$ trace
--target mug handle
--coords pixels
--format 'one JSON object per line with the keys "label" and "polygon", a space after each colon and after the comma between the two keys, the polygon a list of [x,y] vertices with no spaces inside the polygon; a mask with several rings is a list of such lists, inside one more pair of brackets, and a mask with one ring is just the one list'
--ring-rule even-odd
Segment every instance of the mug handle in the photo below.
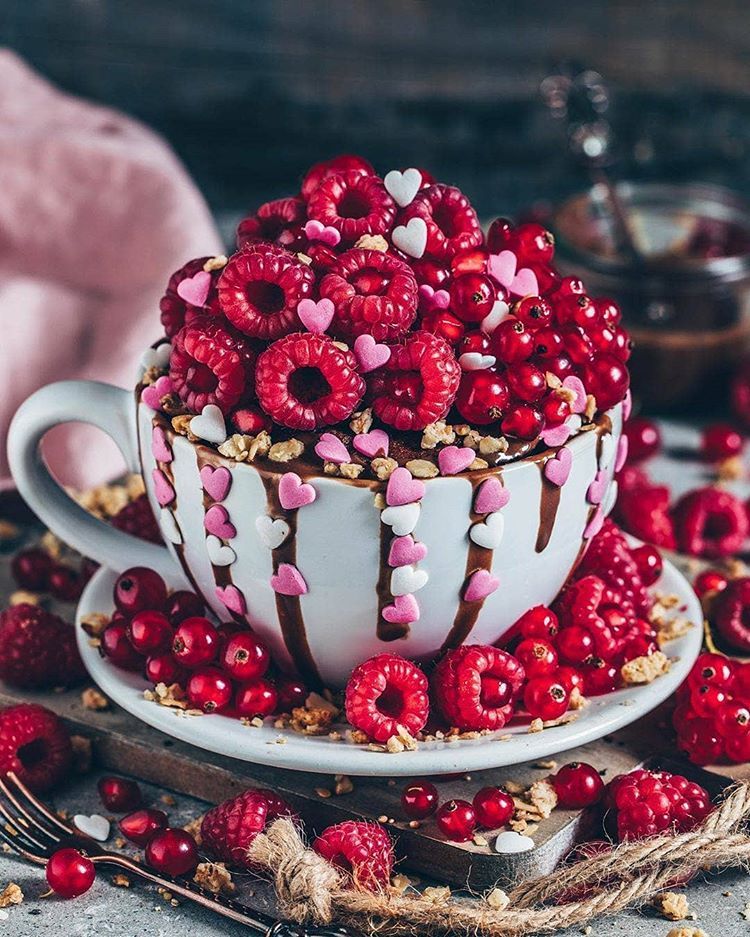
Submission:
{"label": "mug handle", "polygon": [[147,566],[172,579],[179,568],[165,547],[148,542],[112,527],[87,512],[70,497],[53,478],[41,456],[40,444],[47,431],[58,425],[70,422],[82,422],[96,426],[113,439],[124,457],[129,472],[141,472],[135,418],[136,409],[132,392],[105,383],[90,381],[62,381],[45,386],[34,393],[20,406],[13,419],[8,433],[8,457],[11,471],[19,492],[31,509],[58,536],[77,551],[118,572],[133,566]]}

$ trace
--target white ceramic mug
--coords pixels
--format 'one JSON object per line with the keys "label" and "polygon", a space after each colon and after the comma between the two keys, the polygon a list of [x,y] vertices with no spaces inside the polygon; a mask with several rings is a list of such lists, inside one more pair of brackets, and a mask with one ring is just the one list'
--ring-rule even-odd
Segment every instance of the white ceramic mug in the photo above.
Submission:
{"label": "white ceramic mug", "polygon": [[[561,447],[490,469],[425,480],[412,537],[427,553],[414,564],[403,564],[398,584],[388,561],[394,532],[381,518],[382,505],[375,498],[387,486],[379,481],[334,477],[316,471],[304,480],[314,488],[314,502],[286,510],[279,502],[278,485],[285,466],[265,460],[237,462],[171,431],[170,422],[126,391],[96,382],[63,382],[42,388],[20,407],[9,432],[9,462],[20,493],[45,524],[74,548],[115,570],[146,564],[174,580],[178,572],[198,590],[219,618],[246,621],[267,641],[278,664],[314,683],[317,677],[329,686],[343,686],[355,665],[384,650],[416,659],[428,659],[449,643],[495,643],[530,606],[553,601],[614,499],[613,477],[619,449],[623,407],[615,407],[588,432],[581,432],[565,444],[570,470],[562,486],[549,483],[547,463],[560,459]],[[150,501],[163,527],[167,549],[137,539],[98,521],[73,502],[51,477],[38,452],[43,435],[54,426],[72,421],[90,422],[110,435],[121,448],[129,470],[143,473]],[[490,477],[499,478],[509,498],[501,509],[485,515],[474,512],[480,483]],[[412,591],[420,617],[409,624],[388,623],[382,615],[402,587]],[[285,595],[271,584],[282,564],[294,567],[302,577],[304,594]],[[465,601],[465,591],[476,572],[499,582],[484,599]],[[476,538],[491,546],[478,546],[469,532],[478,525],[486,526]],[[154,425],[160,426],[166,451],[154,438]]]}

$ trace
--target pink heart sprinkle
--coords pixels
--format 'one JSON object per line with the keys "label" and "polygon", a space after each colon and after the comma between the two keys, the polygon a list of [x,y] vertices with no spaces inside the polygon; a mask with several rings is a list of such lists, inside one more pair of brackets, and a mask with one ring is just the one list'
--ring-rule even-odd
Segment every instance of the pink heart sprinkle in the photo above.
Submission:
{"label": "pink heart sprinkle", "polygon": [[367,373],[385,365],[391,357],[391,350],[387,345],[376,342],[373,336],[365,334],[358,336],[354,343],[354,353],[359,365],[359,369],[361,373]]}
{"label": "pink heart sprinkle", "polygon": [[355,435],[353,442],[353,446],[355,450],[366,457],[373,458],[379,455],[385,457],[388,455],[390,442],[388,434],[384,431],[380,429],[376,429],[369,432]]}
{"label": "pink heart sprinkle", "polygon": [[497,590],[500,583],[498,578],[493,576],[487,569],[480,569],[473,573],[465,590],[464,595],[464,601],[470,602],[482,601]]}
{"label": "pink heart sprinkle", "polygon": [[436,290],[428,284],[421,284],[418,291],[421,302],[421,304],[425,311],[431,311],[435,309],[447,309],[450,304],[450,295],[448,291],[442,289]]}
{"label": "pink heart sprinkle", "polygon": [[386,501],[389,506],[395,506],[413,503],[419,501],[423,498],[425,491],[424,483],[419,480],[413,478],[409,470],[404,467],[399,467],[389,476],[386,492]]}
{"label": "pink heart sprinkle", "polygon": [[541,437],[545,445],[555,448],[564,444],[571,437],[571,428],[564,422],[556,426],[546,428],[541,432]]}
{"label": "pink heart sprinkle", "polygon": [[236,529],[229,519],[228,513],[222,505],[218,504],[213,504],[206,512],[204,519],[204,527],[210,533],[221,539],[227,540],[232,539],[236,536]]}
{"label": "pink heart sprinkle", "polygon": [[447,446],[440,451],[438,455],[438,464],[442,475],[454,475],[463,471],[469,467],[476,457],[476,454],[473,449],[467,447]]}
{"label": "pink heart sprinkle", "polygon": [[324,461],[339,464],[347,463],[351,461],[351,457],[346,447],[340,439],[331,433],[323,433],[315,447],[316,454]]}
{"label": "pink heart sprinkle", "polygon": [[565,378],[562,383],[563,388],[570,392],[574,395],[574,400],[569,404],[573,413],[582,413],[586,408],[586,401],[587,397],[584,385],[580,378],[571,374]]}
{"label": "pink heart sprinkle", "polygon": [[297,308],[298,317],[304,326],[311,332],[320,334],[325,332],[332,320],[335,310],[333,302],[326,298],[321,299],[316,302],[309,298],[299,301]]}
{"label": "pink heart sprinkle", "polygon": [[153,384],[144,387],[141,396],[142,401],[154,410],[158,411],[162,409],[161,404],[162,398],[173,393],[173,386],[169,377],[165,375],[161,377]]}
{"label": "pink heart sprinkle", "polygon": [[568,480],[572,466],[572,455],[571,450],[566,447],[562,447],[553,458],[547,460],[544,467],[544,475],[551,483],[561,488]]}
{"label": "pink heart sprinkle", "polygon": [[228,610],[240,616],[245,614],[247,608],[244,596],[240,590],[232,584],[222,587],[216,587],[215,594]]}
{"label": "pink heart sprinkle", "polygon": [[340,233],[336,228],[329,226],[324,226],[321,222],[316,219],[312,219],[305,224],[303,229],[307,237],[311,240],[315,240],[332,247],[337,246],[341,239]]}
{"label": "pink heart sprinkle", "polygon": [[173,454],[163,429],[159,426],[154,426],[152,432],[152,454],[157,461],[164,463],[170,463],[173,458]]}
{"label": "pink heart sprinkle", "polygon": [[584,539],[591,539],[594,537],[601,531],[605,517],[603,512],[601,506],[597,506],[595,511],[591,519],[588,523],[583,534]]}
{"label": "pink heart sprinkle", "polygon": [[406,566],[418,563],[427,556],[428,550],[425,544],[420,542],[416,542],[410,534],[405,536],[397,537],[392,540],[388,557],[388,565],[392,567]]}
{"label": "pink heart sprinkle", "polygon": [[194,276],[183,279],[178,285],[176,291],[179,297],[189,304],[194,306],[201,307],[205,305],[210,289],[212,281],[210,272],[200,270]]}
{"label": "pink heart sprinkle", "polygon": [[518,271],[509,287],[509,291],[513,294],[521,297],[538,294],[538,281],[533,271],[528,268],[524,268]]}
{"label": "pink heart sprinkle", "polygon": [[277,572],[272,576],[270,582],[273,589],[276,593],[291,596],[297,596],[306,594],[308,590],[307,584],[298,569],[293,564],[281,563],[278,568]]}
{"label": "pink heart sprinkle", "polygon": [[628,437],[623,435],[619,440],[614,469],[615,473],[619,473],[624,466],[627,459],[629,444]]}
{"label": "pink heart sprinkle", "polygon": [[510,492],[501,482],[498,477],[493,477],[488,478],[480,485],[475,499],[474,510],[475,514],[486,514],[493,513],[500,510],[506,506],[510,499]]}
{"label": "pink heart sprinkle", "polygon": [[303,483],[299,475],[292,472],[282,474],[278,487],[279,500],[284,510],[293,510],[309,504],[315,501],[317,494],[313,486],[307,483]]}
{"label": "pink heart sprinkle", "polygon": [[516,272],[517,264],[517,260],[515,255],[512,251],[505,250],[497,254],[489,256],[487,268],[489,275],[506,288],[512,283]]}
{"label": "pink heart sprinkle", "polygon": [[622,403],[622,415],[623,421],[627,421],[631,415],[632,409],[632,393],[630,389],[628,389]]}
{"label": "pink heart sprinkle", "polygon": [[587,501],[593,505],[598,505],[602,502],[607,486],[607,474],[603,471],[597,471],[594,479],[589,486],[587,490]]}
{"label": "pink heart sprinkle", "polygon": [[173,487],[164,474],[160,469],[153,469],[152,476],[155,496],[160,506],[165,507],[175,500],[175,492]]}
{"label": "pink heart sprinkle", "polygon": [[232,485],[232,476],[230,470],[223,466],[216,468],[209,465],[204,465],[200,471],[200,477],[204,489],[214,501],[223,501],[226,497]]}
{"label": "pink heart sprinkle", "polygon": [[409,624],[418,621],[420,617],[420,610],[416,598],[411,594],[394,597],[393,604],[385,606],[382,611],[382,616],[387,622],[398,624]]}

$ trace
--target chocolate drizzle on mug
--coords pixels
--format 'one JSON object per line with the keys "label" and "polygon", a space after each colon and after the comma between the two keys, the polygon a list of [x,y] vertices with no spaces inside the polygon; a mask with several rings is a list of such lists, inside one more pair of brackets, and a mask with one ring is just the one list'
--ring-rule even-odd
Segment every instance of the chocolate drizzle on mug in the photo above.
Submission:
{"label": "chocolate drizzle on mug", "polygon": [[[289,596],[276,592],[275,596],[278,619],[286,648],[296,669],[309,686],[316,687],[322,686],[322,681],[309,646],[299,596]],[[270,474],[258,468],[258,473],[265,488],[269,515],[274,518],[284,518],[290,529],[290,533],[283,543],[272,551],[274,573],[281,563],[296,565],[296,549],[297,509],[287,512],[282,506],[278,494],[279,474]]]}
{"label": "chocolate drizzle on mug", "polygon": [[[450,631],[440,650],[443,650],[461,645],[466,641],[475,625],[485,599],[469,602],[463,597],[470,578],[474,573],[483,569],[491,571],[493,556],[493,551],[475,543],[467,534],[469,542],[465,570],[465,576],[459,599],[459,605]],[[476,473],[468,479],[472,486],[470,520],[470,527],[484,520],[486,515],[475,513],[473,509],[478,488],[489,475]],[[502,471],[495,470],[493,474],[502,480]]]}
{"label": "chocolate drizzle on mug", "polygon": [[549,481],[544,473],[546,460],[537,463],[541,474],[541,482],[539,524],[535,549],[537,553],[543,552],[550,540],[553,531],[561,496],[561,487]]}

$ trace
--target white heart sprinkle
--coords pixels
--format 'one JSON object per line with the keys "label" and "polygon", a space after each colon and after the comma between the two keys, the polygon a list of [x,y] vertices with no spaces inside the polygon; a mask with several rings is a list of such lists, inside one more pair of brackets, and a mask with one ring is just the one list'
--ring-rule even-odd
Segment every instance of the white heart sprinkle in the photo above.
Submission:
{"label": "white heart sprinkle", "polygon": [[419,503],[415,502],[407,504],[390,506],[381,512],[381,519],[383,523],[392,528],[394,534],[398,536],[403,536],[412,532],[416,526],[419,517],[420,509]]}
{"label": "white heart sprinkle", "polygon": [[267,515],[259,515],[256,519],[255,524],[256,530],[260,538],[265,546],[272,550],[276,549],[286,540],[290,533],[290,528],[286,521],[280,518],[275,519]]}
{"label": "white heart sprinkle", "polygon": [[602,436],[601,445],[601,454],[599,464],[599,468],[603,470],[609,468],[615,455],[617,445],[613,434],[609,433]]}
{"label": "white heart sprinkle", "polygon": [[566,425],[569,429],[572,437],[580,431],[582,424],[582,420],[579,414],[571,414],[565,421]]}
{"label": "white heart sprinkle", "polygon": [[478,352],[466,352],[459,357],[459,364],[464,371],[474,371],[492,368],[496,362],[496,357],[492,355],[484,355]]}
{"label": "white heart sprinkle", "polygon": [[208,404],[203,409],[201,414],[194,416],[189,424],[190,430],[196,437],[219,445],[228,438],[223,414],[219,407],[213,404]]}
{"label": "white heart sprinkle", "polygon": [[213,565],[222,567],[232,565],[236,560],[236,554],[232,547],[223,543],[221,539],[210,533],[206,538],[206,545],[208,556]]}
{"label": "white heart sprinkle", "polygon": [[481,321],[480,326],[481,330],[487,334],[491,334],[505,318],[509,315],[510,309],[509,305],[504,300],[496,300],[489,314]]}
{"label": "white heart sprinkle", "polygon": [[183,542],[182,534],[172,511],[166,508],[162,508],[160,515],[160,528],[165,537],[173,544],[178,545]]}
{"label": "white heart sprinkle", "polygon": [[169,342],[165,342],[154,348],[148,348],[144,353],[140,361],[141,368],[145,371],[153,367],[155,367],[161,370],[165,369],[169,363],[172,347]]}
{"label": "white heart sprinkle", "polygon": [[387,191],[398,205],[403,208],[412,202],[422,183],[422,174],[417,168],[408,168],[403,173],[398,170],[391,170],[384,176],[384,184]]}
{"label": "white heart sprinkle", "polygon": [[429,577],[427,572],[421,569],[417,569],[410,565],[405,565],[393,569],[390,582],[390,590],[392,595],[397,596],[411,594],[420,590],[427,582]]}
{"label": "white heart sprinkle", "polygon": [[97,814],[89,816],[83,815],[75,815],[73,819],[74,825],[83,833],[91,838],[103,843],[109,838],[111,826],[109,820],[102,816]]}
{"label": "white heart sprinkle", "polygon": [[425,220],[419,217],[413,217],[408,221],[406,226],[400,225],[393,230],[391,240],[394,245],[408,255],[418,260],[424,255],[427,241],[427,226]]}
{"label": "white heart sprinkle", "polygon": [[601,507],[604,515],[608,516],[615,504],[618,492],[618,482],[613,479],[610,484],[604,497]]}
{"label": "white heart sprinkle", "polygon": [[502,540],[504,529],[504,518],[502,512],[495,512],[488,515],[483,523],[478,523],[471,527],[470,532],[470,537],[473,542],[482,547],[492,550],[496,549],[500,544]]}
{"label": "white heart sprinkle", "polygon": [[495,842],[495,848],[496,852],[504,854],[514,854],[529,851],[535,847],[534,841],[529,837],[514,831],[503,831],[498,836]]}

